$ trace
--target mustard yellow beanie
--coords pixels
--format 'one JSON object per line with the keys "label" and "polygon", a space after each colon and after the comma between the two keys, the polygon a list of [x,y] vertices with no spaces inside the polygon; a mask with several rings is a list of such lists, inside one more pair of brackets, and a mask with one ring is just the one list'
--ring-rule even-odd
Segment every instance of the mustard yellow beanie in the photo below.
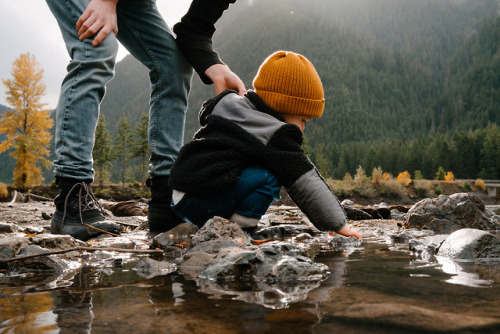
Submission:
{"label": "mustard yellow beanie", "polygon": [[296,53],[285,51],[278,51],[269,56],[261,65],[255,78],[253,84],[255,91],[263,100],[268,105],[279,113],[293,115],[311,117],[319,117],[323,114],[325,100],[322,83],[320,78],[311,62],[303,56]]}

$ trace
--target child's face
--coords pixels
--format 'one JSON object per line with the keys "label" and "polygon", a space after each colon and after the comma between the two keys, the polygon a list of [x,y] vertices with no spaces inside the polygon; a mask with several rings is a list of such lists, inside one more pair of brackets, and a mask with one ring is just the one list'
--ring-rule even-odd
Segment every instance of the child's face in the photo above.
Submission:
{"label": "child's face", "polygon": [[309,117],[293,115],[282,114],[282,116],[286,123],[291,124],[293,124],[299,127],[301,131],[304,131],[306,123],[312,118],[310,117]]}

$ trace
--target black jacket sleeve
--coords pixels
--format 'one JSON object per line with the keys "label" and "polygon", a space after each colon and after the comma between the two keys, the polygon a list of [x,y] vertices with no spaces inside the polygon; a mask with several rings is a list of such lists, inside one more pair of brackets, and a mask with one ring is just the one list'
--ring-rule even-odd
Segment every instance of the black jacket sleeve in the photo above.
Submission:
{"label": "black jacket sleeve", "polygon": [[232,2],[233,4],[237,0],[193,0],[188,11],[183,17],[180,22],[175,25],[173,29],[177,37],[177,44],[181,51],[196,71],[204,84],[211,84],[212,82],[204,73],[209,67],[215,64],[224,64],[214,50],[212,44],[212,37],[215,31],[215,24]]}

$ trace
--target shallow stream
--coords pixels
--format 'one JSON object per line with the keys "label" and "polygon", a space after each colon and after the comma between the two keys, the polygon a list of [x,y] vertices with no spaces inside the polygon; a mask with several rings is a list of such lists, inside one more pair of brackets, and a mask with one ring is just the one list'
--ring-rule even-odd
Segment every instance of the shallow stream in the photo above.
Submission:
{"label": "shallow stream", "polygon": [[[175,272],[151,278],[140,276],[134,268],[141,256],[120,254],[108,263],[104,255],[100,267],[87,266],[80,269],[77,274],[56,284],[39,276],[34,277],[0,278],[0,333],[338,333],[401,333],[403,327],[405,333],[430,331],[425,323],[432,317],[403,326],[392,318],[388,320],[366,316],[371,305],[376,308],[394,305],[399,309],[418,307],[435,312],[437,322],[441,315],[451,313],[467,318],[485,317],[500,320],[500,268],[486,264],[484,268],[461,265],[443,259],[429,262],[412,259],[405,244],[385,243],[367,238],[359,248],[346,252],[321,251],[314,260],[328,265],[332,274],[312,291],[293,285],[271,292],[264,292],[254,285],[231,286],[232,292],[218,286],[198,284]],[[470,326],[454,332],[471,333]],[[368,305],[357,312],[353,311],[357,305]],[[490,329],[477,332],[496,332]]]}

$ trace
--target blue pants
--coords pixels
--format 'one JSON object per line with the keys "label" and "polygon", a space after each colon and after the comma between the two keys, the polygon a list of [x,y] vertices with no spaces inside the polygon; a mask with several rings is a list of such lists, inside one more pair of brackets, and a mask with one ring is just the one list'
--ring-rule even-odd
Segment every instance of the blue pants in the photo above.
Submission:
{"label": "blue pants", "polygon": [[71,60],[67,68],[67,74],[62,84],[55,124],[55,147],[56,159],[53,166],[55,175],[78,179],[93,179],[94,174],[92,156],[96,125],[98,120],[100,103],[104,95],[106,83],[113,77],[118,46],[117,40],[137,59],[148,68],[151,85],[148,137],[151,153],[150,173],[152,177],[169,175],[171,167],[183,142],[185,114],[187,107],[187,100],[192,74],[192,69],[178,49],[173,34],[159,13],[154,0],[122,0],[117,4],[118,35],[111,33],[97,46],[91,46],[92,38],[80,41],[76,29],[76,22],[87,6],[90,0],[45,0],[57,20]]}
{"label": "blue pants", "polygon": [[172,206],[173,210],[182,218],[200,227],[204,225],[206,221],[216,216],[218,216],[228,219],[235,213],[245,217],[259,219],[264,215],[274,199],[279,199],[281,186],[275,176],[268,171],[258,167],[251,167],[244,170],[243,171],[237,184],[220,193],[201,197],[185,194],[177,204]]}

